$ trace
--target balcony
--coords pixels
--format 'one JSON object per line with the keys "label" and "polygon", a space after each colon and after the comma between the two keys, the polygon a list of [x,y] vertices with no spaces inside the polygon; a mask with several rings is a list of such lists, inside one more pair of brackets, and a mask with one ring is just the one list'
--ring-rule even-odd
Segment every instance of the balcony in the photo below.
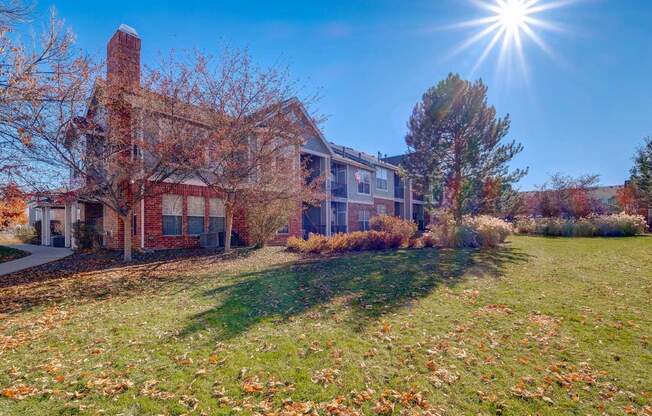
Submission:
{"label": "balcony", "polygon": [[394,190],[394,197],[400,199],[404,199],[405,190],[402,184],[400,185],[395,187]]}
{"label": "balcony", "polygon": [[405,197],[405,184],[403,180],[398,174],[394,173],[394,198],[400,199],[404,199]]}
{"label": "balcony", "polygon": [[347,198],[348,194],[347,189],[347,185],[346,183],[334,182],[332,180],[331,185],[331,193],[333,197],[343,198]]}

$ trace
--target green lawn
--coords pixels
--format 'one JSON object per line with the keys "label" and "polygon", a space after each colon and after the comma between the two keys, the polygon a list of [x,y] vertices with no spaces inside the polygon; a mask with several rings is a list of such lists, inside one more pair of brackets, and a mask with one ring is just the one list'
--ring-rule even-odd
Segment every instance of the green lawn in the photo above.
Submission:
{"label": "green lawn", "polygon": [[12,248],[3,246],[0,246],[0,263],[15,260],[26,256],[31,254],[25,251]]}
{"label": "green lawn", "polygon": [[299,261],[298,257],[279,248],[269,248],[224,259],[206,255],[174,260],[153,257],[124,268],[113,258],[75,256],[61,261],[62,266],[76,269],[64,274],[51,266],[0,281],[0,369],[0,415],[55,414],[271,414],[282,409],[287,414],[398,414],[407,409],[408,414],[541,415],[652,414],[652,238],[602,239],[556,239],[514,236],[503,248],[487,251],[426,249],[357,254],[327,259]]}

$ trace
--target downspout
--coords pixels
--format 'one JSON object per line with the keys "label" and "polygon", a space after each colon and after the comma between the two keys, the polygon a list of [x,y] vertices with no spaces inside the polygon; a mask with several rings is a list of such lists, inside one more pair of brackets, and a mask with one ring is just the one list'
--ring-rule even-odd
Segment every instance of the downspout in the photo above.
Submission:
{"label": "downspout", "polygon": [[141,216],[140,214],[141,220],[141,239],[140,237],[141,243],[141,249],[145,248],[144,238],[145,234],[145,217],[144,212],[145,214],[144,200],[144,196],[141,200]]}

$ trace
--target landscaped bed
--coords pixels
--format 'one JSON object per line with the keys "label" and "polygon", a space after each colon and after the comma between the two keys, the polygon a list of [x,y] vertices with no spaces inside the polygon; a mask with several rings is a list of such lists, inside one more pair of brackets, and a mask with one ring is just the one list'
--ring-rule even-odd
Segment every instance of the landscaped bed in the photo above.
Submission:
{"label": "landscaped bed", "polygon": [[14,260],[30,255],[30,253],[22,250],[15,249],[10,247],[0,246],[0,263]]}
{"label": "landscaped bed", "polygon": [[650,414],[652,403],[652,239],[645,237],[606,239],[554,239],[514,236],[500,248],[484,250],[419,249],[378,251],[307,260],[280,247],[240,252],[227,258],[198,251],[176,259],[157,253],[123,268],[115,255],[74,255],[58,263],[79,272],[59,273],[56,264],[11,276],[0,283],[0,408],[3,414],[173,414],[270,413],[279,409],[289,414],[397,414],[404,410],[432,414]]}

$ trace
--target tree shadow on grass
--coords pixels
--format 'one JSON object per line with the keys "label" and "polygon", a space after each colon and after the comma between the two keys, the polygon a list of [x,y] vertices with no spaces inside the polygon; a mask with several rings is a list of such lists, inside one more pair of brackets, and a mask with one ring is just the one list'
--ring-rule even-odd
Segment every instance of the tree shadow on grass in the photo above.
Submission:
{"label": "tree shadow on grass", "polygon": [[354,321],[360,325],[389,313],[429,294],[440,285],[454,286],[468,276],[499,277],[504,273],[505,265],[526,262],[530,256],[520,250],[507,246],[494,249],[476,250],[438,250],[432,249],[371,252],[326,259],[310,259],[297,264],[288,264],[235,276],[235,283],[205,291],[202,296],[217,299],[219,303],[213,308],[193,316],[182,334],[188,335],[208,327],[218,328],[221,336],[228,339],[243,333],[261,321],[271,319],[283,321],[317,306],[326,304],[337,299],[344,299],[354,315]]}

